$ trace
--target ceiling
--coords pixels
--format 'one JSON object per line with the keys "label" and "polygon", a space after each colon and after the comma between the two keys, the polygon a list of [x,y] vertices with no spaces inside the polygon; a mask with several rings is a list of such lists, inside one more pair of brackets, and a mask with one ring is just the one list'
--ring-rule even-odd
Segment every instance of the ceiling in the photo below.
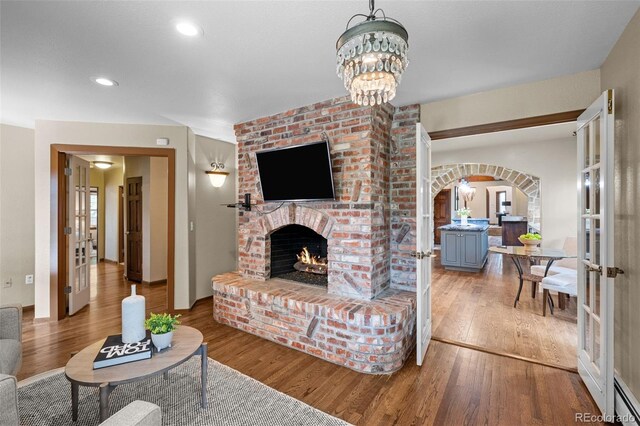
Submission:
{"label": "ceiling", "polygon": [[432,153],[462,150],[467,150],[477,148],[483,148],[491,146],[511,146],[515,144],[529,144],[537,142],[556,140],[566,140],[574,144],[576,140],[573,134],[576,129],[576,122],[569,122],[567,123],[541,126],[505,131],[467,136],[436,140],[432,141]]}
{"label": "ceiling", "polygon": [[[232,124],[346,94],[341,82],[335,75],[335,42],[351,15],[368,11],[367,1],[235,1],[200,2],[172,1],[87,1],[71,2],[1,1],[0,8],[2,122],[32,128],[36,119],[186,125],[202,135],[235,142]],[[639,5],[640,1],[378,1],[376,5],[404,24],[410,35],[410,64],[393,104],[401,105],[431,101],[599,68]],[[178,18],[188,18],[203,27],[204,36],[192,39],[177,34],[173,25]],[[89,77],[103,75],[119,81],[119,87],[108,88],[95,85]]]}

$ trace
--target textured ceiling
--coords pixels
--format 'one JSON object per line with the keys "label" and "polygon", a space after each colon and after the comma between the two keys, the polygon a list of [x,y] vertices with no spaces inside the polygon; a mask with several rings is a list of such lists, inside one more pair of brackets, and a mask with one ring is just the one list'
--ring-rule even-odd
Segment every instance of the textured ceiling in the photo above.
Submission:
{"label": "textured ceiling", "polygon": [[[188,125],[198,134],[234,142],[232,124],[345,94],[341,81],[335,76],[335,42],[352,14],[367,11],[367,1],[318,1],[206,2],[156,1],[0,2],[1,120],[9,124],[33,127],[35,119]],[[598,68],[637,9],[639,1],[413,1],[379,0],[376,5],[404,24],[410,33],[410,64],[393,104],[421,103]],[[203,27],[205,36],[191,40],[178,34],[171,24],[178,18],[189,18]],[[106,75],[120,82],[120,87],[107,88],[91,83],[90,76]]]}

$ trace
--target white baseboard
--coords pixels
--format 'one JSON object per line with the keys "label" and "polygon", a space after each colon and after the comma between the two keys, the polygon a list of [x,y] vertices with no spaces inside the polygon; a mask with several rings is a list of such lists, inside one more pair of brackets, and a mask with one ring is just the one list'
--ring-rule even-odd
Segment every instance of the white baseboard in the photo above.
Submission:
{"label": "white baseboard", "polygon": [[615,387],[615,411],[618,417],[618,419],[624,426],[636,426],[640,425],[640,404],[633,394],[621,378],[615,375],[614,385]]}

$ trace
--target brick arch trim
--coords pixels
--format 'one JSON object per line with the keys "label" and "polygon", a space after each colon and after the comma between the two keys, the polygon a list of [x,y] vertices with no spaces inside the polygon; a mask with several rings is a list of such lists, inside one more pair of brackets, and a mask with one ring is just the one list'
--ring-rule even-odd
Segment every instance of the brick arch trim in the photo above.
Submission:
{"label": "brick arch trim", "polygon": [[536,176],[520,171],[506,167],[481,163],[455,163],[435,166],[431,168],[432,176],[432,196],[433,198],[443,189],[450,184],[464,177],[476,175],[491,176],[506,181],[523,192],[528,197],[528,212],[527,216],[530,223],[540,223],[541,216],[540,199],[540,178]]}
{"label": "brick arch trim", "polygon": [[328,215],[315,209],[291,203],[278,209],[263,215],[260,219],[261,225],[264,231],[265,238],[277,230],[285,226],[295,224],[304,226],[311,229],[320,235],[328,239],[334,224],[334,220]]}

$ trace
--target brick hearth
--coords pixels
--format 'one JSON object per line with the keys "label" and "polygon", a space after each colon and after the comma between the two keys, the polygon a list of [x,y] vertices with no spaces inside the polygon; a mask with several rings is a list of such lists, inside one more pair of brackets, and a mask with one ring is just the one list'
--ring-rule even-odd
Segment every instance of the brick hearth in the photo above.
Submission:
{"label": "brick hearth", "polygon": [[227,273],[213,278],[214,301],[214,319],[219,322],[361,372],[372,373],[388,373],[398,370],[404,363],[415,343],[415,293],[396,290],[387,290],[370,302],[327,294],[326,290],[320,288],[278,279],[263,281],[244,278],[239,273]]}
{"label": "brick hearth", "polygon": [[[415,343],[415,260],[409,254],[415,247],[415,126],[419,119],[419,105],[395,108],[388,104],[376,107],[355,105],[346,96],[235,125],[238,147],[238,195],[241,200],[247,192],[257,206],[249,212],[240,212],[238,226],[238,272],[214,277],[214,317],[218,321],[359,371],[373,373],[388,373],[400,368]],[[256,157],[258,151],[317,142],[326,138],[329,144],[336,199],[330,202],[286,203],[282,205],[263,202]],[[327,239],[328,280],[327,289],[271,278],[271,233],[292,224],[306,227]]]}

